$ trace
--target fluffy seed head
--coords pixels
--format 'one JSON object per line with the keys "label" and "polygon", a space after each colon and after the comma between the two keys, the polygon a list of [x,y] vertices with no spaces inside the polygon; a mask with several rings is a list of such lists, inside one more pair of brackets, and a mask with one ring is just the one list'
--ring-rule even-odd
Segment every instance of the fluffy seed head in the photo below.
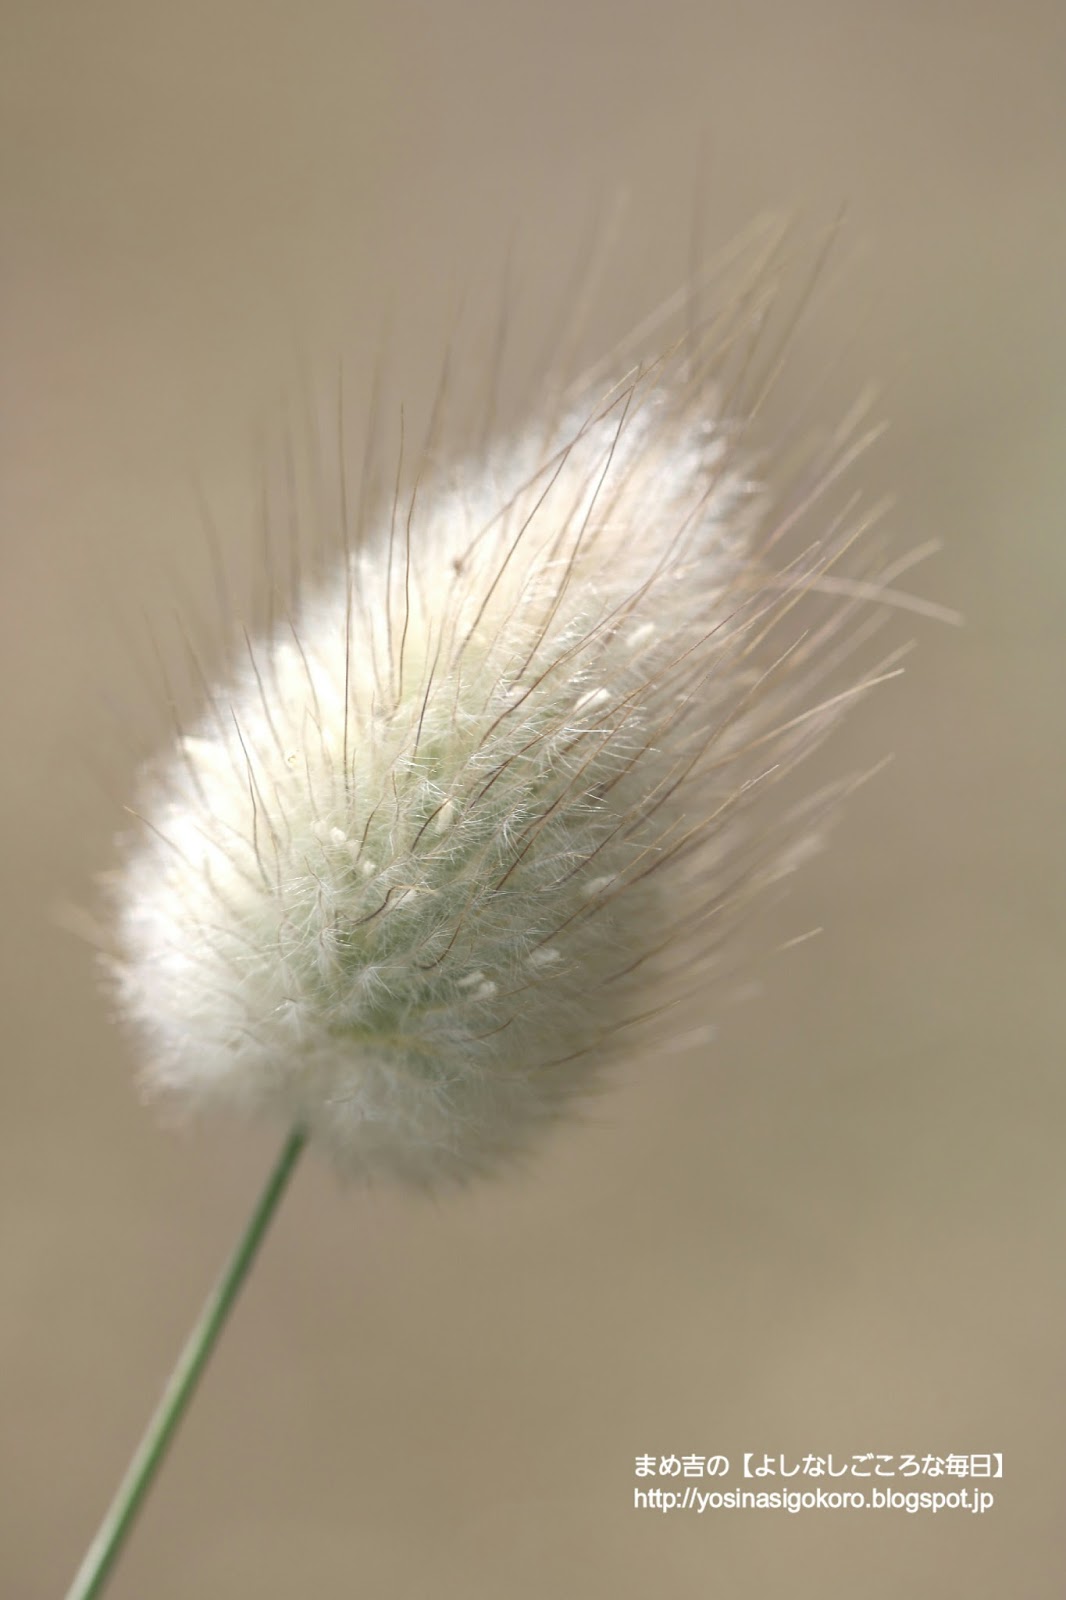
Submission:
{"label": "fluffy seed head", "polygon": [[589,1088],[609,1060],[662,1041],[681,996],[706,984],[739,908],[785,871],[810,835],[809,815],[749,827],[750,804],[822,734],[835,712],[812,692],[842,619],[786,640],[784,619],[836,559],[849,534],[840,527],[783,571],[775,553],[792,506],[776,506],[754,480],[729,418],[718,416],[707,376],[684,350],[627,379],[598,402],[487,450],[457,485],[429,465],[356,544],[346,538],[334,579],[252,643],[228,683],[213,690],[199,720],[144,777],[136,811],[143,824],[117,879],[119,955],[112,968],[121,1010],[149,1043],[146,1082],[188,1108],[223,1106],[270,1111],[304,1127],[348,1169],[430,1183],[488,1168],[525,1145]]}

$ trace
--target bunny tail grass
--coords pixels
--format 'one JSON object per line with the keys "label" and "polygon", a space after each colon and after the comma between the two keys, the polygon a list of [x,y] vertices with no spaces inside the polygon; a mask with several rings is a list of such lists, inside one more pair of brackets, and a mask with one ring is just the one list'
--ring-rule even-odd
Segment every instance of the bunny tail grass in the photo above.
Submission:
{"label": "bunny tail grass", "polygon": [[287,1139],[241,1237],[188,1338],[149,1425],[67,1595],[67,1600],[90,1600],[99,1595],[189,1403],[284,1192],[307,1138],[303,1130],[295,1129]]}

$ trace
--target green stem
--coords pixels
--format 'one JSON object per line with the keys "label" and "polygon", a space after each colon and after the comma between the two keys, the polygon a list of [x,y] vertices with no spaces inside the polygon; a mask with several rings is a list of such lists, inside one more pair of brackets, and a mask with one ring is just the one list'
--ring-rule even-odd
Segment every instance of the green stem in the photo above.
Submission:
{"label": "green stem", "polygon": [[163,1459],[255,1256],[307,1138],[302,1129],[291,1132],[264,1188],[244,1232],[190,1334],[147,1429],[67,1595],[67,1600],[91,1600],[98,1595],[131,1527],[147,1491]]}

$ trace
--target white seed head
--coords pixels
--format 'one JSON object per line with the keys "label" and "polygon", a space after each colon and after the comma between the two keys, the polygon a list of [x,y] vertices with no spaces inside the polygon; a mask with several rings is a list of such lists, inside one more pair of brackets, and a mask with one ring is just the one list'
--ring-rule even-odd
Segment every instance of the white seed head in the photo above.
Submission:
{"label": "white seed head", "polygon": [[790,817],[750,830],[749,803],[820,735],[834,713],[811,695],[833,627],[781,647],[772,632],[840,552],[842,532],[782,572],[773,559],[781,521],[708,394],[678,355],[629,380],[591,409],[488,451],[458,489],[425,473],[406,511],[395,508],[339,559],[336,579],[248,647],[243,668],[213,692],[196,728],[144,777],[136,813],[144,822],[117,878],[119,955],[112,969],[122,1012],[149,1044],[145,1081],[183,1106],[266,1110],[303,1127],[348,1169],[427,1184],[496,1166],[589,1091],[606,1063],[670,1032],[670,1008],[712,976],[723,933],[810,825]]}

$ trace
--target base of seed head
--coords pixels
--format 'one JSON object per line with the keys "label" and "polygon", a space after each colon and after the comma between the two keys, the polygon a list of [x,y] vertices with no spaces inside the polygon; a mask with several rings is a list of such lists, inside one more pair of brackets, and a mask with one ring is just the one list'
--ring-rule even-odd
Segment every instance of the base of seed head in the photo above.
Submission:
{"label": "base of seed head", "polygon": [[812,692],[826,638],[791,642],[785,669],[772,635],[805,583],[834,559],[834,541],[784,573],[773,564],[774,506],[754,483],[733,429],[680,354],[626,380],[596,404],[492,449],[466,471],[462,490],[424,473],[406,504],[395,502],[353,547],[344,539],[334,580],[248,647],[242,666],[212,691],[199,721],[144,776],[136,810],[143,823],[117,879],[118,951],[112,974],[122,1013],[146,1043],[145,1082],[187,1110],[226,1107],[271,1114],[304,1128],[348,1170],[430,1184],[496,1168],[587,1095],[608,1063],[663,1046],[677,1029],[680,1003],[705,987],[742,909],[785,868],[803,828],[786,818],[752,828],[749,806],[826,728]]}

